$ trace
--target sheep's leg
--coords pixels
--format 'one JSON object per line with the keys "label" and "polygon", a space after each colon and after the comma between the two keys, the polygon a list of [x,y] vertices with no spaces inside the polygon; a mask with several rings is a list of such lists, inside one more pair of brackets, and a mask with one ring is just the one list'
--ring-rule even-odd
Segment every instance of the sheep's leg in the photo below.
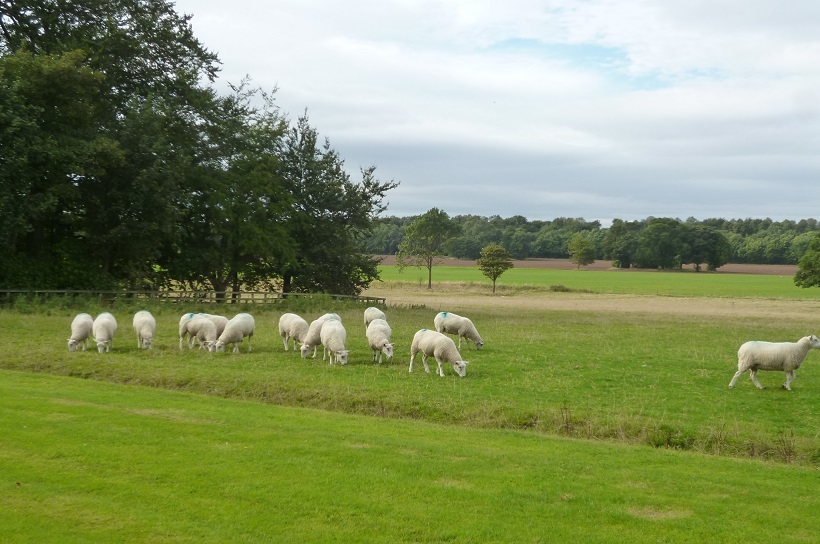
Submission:
{"label": "sheep's leg", "polygon": [[437,365],[437,374],[441,377],[445,377],[443,370],[441,361],[438,359],[436,359]]}
{"label": "sheep's leg", "polygon": [[430,372],[429,367],[427,361],[428,356],[424,353],[422,351],[422,360],[425,370],[426,374]]}
{"label": "sheep's leg", "polygon": [[731,381],[730,380],[729,388],[733,388],[736,382],[745,371],[746,370],[741,370],[739,369],[734,375]]}
{"label": "sheep's leg", "polygon": [[251,341],[252,335],[249,335],[248,338],[248,352],[250,353],[252,350],[252,346]]}
{"label": "sheep's leg", "polygon": [[791,391],[790,385],[792,381],[796,378],[796,374],[793,370],[791,371],[787,371],[786,374],[786,381],[782,387],[786,390]]}
{"label": "sheep's leg", "polygon": [[412,373],[413,369],[414,360],[416,353],[412,353],[411,351],[411,357],[410,361],[409,372]]}
{"label": "sheep's leg", "polygon": [[[289,339],[287,336],[283,336],[283,338],[284,350],[287,351],[289,350]],[[294,348],[295,350],[295,345]]]}
{"label": "sheep's leg", "polygon": [[756,377],[757,371],[755,368],[750,371],[750,375],[751,379],[758,389],[765,389],[765,387],[760,384]]}

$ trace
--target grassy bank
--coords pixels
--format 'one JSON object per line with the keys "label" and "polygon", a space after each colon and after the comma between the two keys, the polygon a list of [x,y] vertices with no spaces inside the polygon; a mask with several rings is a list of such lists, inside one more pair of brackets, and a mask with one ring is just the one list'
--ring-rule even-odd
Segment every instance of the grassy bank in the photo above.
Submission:
{"label": "grassy bank", "polygon": [[[0,529],[17,543],[164,542],[561,542],[574,540],[591,543],[811,542],[816,540],[817,469],[542,436],[522,431],[488,430],[340,414],[45,375],[0,371],[0,433],[0,473],[5,491],[0,495]],[[471,381],[423,379],[426,388],[443,387],[440,393]],[[240,358],[195,363],[236,366]],[[96,365],[117,364],[115,359],[96,359]],[[131,354],[134,367],[149,364]],[[171,354],[153,354],[162,360]]]}

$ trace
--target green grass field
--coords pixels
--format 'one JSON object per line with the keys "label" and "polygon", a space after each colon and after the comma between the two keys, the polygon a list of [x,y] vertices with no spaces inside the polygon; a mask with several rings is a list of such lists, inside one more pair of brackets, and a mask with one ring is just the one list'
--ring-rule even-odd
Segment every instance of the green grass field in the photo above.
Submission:
{"label": "green grass field", "polygon": [[[584,270],[563,270],[540,268],[514,268],[507,271],[498,279],[497,288],[514,292],[523,288],[538,288],[547,289],[553,286],[562,286],[572,290],[606,293],[678,296],[731,297],[751,297],[817,300],[820,296],[820,290],[799,288],[794,285],[793,276],[782,276],[755,274],[737,274],[695,273],[691,271],[669,271],[665,272],[632,270],[616,271]],[[484,276],[477,267],[434,266],[433,271],[433,285],[453,282],[474,283],[491,287],[491,281]],[[406,267],[400,272],[396,266],[380,266],[380,277],[387,282],[402,282],[427,286],[427,268]]]}
{"label": "green grass field", "polygon": [[[292,308],[309,320],[329,310],[340,314],[347,328],[352,363],[339,367],[284,351],[275,324],[285,307],[251,308],[258,322],[253,352],[212,354],[178,349],[177,322],[184,309],[171,305],[152,308],[159,326],[155,350],[139,351],[129,325],[135,307],[117,301],[113,306],[20,303],[0,312],[0,339],[4,346],[0,387],[4,441],[0,443],[0,473],[9,492],[0,500],[0,529],[24,542],[201,541],[390,542],[562,542],[575,537],[587,542],[742,542],[755,541],[816,542],[817,490],[820,478],[820,353],[810,352],[790,393],[780,389],[783,373],[759,373],[766,390],[757,391],[745,376],[732,391],[726,387],[735,369],[737,347],[747,339],[795,340],[817,327],[799,314],[773,319],[763,313],[722,316],[551,309],[549,301],[566,293],[543,293],[544,306],[494,307],[489,296],[485,308],[468,311],[487,344],[482,351],[461,349],[469,364],[467,378],[407,371],[410,339],[418,328],[431,328],[435,311],[418,304],[386,308],[398,354],[391,363],[371,363],[359,307],[320,299],[322,306]],[[120,328],[111,354],[66,351],[70,319],[80,309],[93,313],[106,308],[119,318]],[[704,274],[703,305],[728,285],[723,275]],[[783,303],[784,296],[745,284],[745,296]],[[657,274],[662,295],[676,279],[695,274]],[[467,293],[468,269],[447,290]],[[628,274],[595,272],[615,283]],[[528,298],[528,287],[505,296]],[[566,276],[589,276],[593,272],[566,271]],[[736,289],[747,276],[732,276]]]}

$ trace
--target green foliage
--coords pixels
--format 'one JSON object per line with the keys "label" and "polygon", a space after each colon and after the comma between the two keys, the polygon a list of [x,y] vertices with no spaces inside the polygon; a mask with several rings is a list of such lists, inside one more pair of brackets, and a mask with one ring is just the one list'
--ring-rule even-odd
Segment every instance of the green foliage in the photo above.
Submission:
{"label": "green foliage", "polygon": [[795,275],[794,280],[795,285],[804,288],[820,286],[820,235],[815,235],[806,252],[800,260],[798,270]]}
{"label": "green foliage", "polygon": [[514,267],[512,257],[508,251],[498,244],[492,244],[482,248],[480,256],[476,263],[480,271],[493,282],[493,293],[496,293],[496,283],[498,278],[507,270]]}
{"label": "green foliage", "polygon": [[433,208],[412,222],[407,228],[406,234],[399,246],[399,250],[397,254],[397,262],[400,269],[409,266],[427,267],[428,273],[427,285],[428,289],[432,288],[432,270],[437,258],[443,256],[445,245],[461,231],[456,223],[452,222],[447,214],[437,208]]}
{"label": "green foliage", "polygon": [[569,242],[567,250],[570,256],[570,261],[577,265],[578,268],[594,263],[595,259],[595,249],[588,236],[582,233],[576,233]]}

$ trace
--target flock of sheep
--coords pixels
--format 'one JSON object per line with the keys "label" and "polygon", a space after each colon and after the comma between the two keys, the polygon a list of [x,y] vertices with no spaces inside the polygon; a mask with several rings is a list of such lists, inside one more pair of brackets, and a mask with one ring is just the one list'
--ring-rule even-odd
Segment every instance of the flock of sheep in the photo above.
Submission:
{"label": "flock of sheep", "polygon": [[[465,377],[468,362],[463,360],[459,352],[462,341],[472,342],[477,349],[482,349],[483,341],[471,319],[449,312],[439,312],[434,319],[435,330],[421,329],[414,336],[411,346],[410,373],[417,354],[421,353],[425,372],[430,372],[427,361],[431,355],[437,362],[437,375],[444,377],[442,365],[449,362],[458,376]],[[309,323],[305,319],[295,313],[285,313],[279,318],[278,329],[286,351],[299,344],[302,358],[316,357],[319,344],[323,347],[323,360],[328,359],[330,363],[347,364],[350,350],[346,348],[347,332],[339,316],[334,313],[327,313]],[[240,313],[230,319],[223,316],[203,313],[186,313],[179,320],[179,349],[192,348],[198,343],[201,349],[209,351],[224,351],[226,345],[233,345],[233,352],[239,352],[239,343],[248,338],[248,351],[252,351],[251,340],[255,330],[255,320],[249,313]],[[116,318],[109,312],[103,312],[95,318],[86,313],[79,313],[71,323],[71,335],[68,341],[68,351],[85,350],[89,339],[93,339],[100,353],[109,352],[118,326]],[[370,306],[364,312],[364,322],[368,344],[373,351],[373,361],[391,360],[393,356],[392,330],[383,311]],[[132,318],[138,349],[152,349],[156,330],[156,320],[150,312],[141,309]],[[447,334],[458,336],[458,348],[453,340]]]}
{"label": "flock of sheep", "polygon": [[[463,360],[459,352],[463,340],[481,350],[484,343],[471,319],[449,312],[439,312],[434,319],[435,330],[422,329],[415,333],[411,345],[410,372],[412,372],[416,355],[421,354],[425,372],[430,372],[427,359],[432,356],[437,362],[437,375],[444,377],[443,363],[451,364],[457,375],[464,378],[468,362]],[[330,363],[347,364],[350,352],[346,347],[347,333],[340,317],[334,313],[327,313],[309,323],[305,319],[295,313],[285,313],[279,318],[278,329],[286,351],[299,344],[302,358],[316,357],[319,344],[323,347],[323,360],[328,359]],[[752,341],[744,343],[738,350],[738,369],[729,384],[730,389],[747,370],[756,387],[763,389],[756,376],[758,370],[777,370],[785,372],[787,378],[782,388],[789,390],[799,368],[811,348],[820,349],[820,339],[813,334],[792,342],[772,342]],[[248,337],[248,352],[255,327],[254,317],[247,313],[240,313],[230,319],[223,316],[201,313],[189,313],[182,316],[179,323],[179,348],[183,349],[186,342],[190,349],[197,343],[206,351],[224,351],[225,345],[233,345],[233,352],[239,352],[239,344]],[[79,313],[71,323],[71,335],[68,341],[69,351],[86,350],[87,341],[92,337],[100,353],[109,352],[118,323],[111,313],[103,312],[95,318],[86,313]],[[374,306],[364,310],[364,322],[369,348],[373,350],[373,361],[392,360],[393,354],[392,331],[383,312]],[[152,349],[157,321],[150,312],[142,310],[135,313],[133,323],[139,349]],[[458,336],[458,347],[452,338],[446,335]]]}

